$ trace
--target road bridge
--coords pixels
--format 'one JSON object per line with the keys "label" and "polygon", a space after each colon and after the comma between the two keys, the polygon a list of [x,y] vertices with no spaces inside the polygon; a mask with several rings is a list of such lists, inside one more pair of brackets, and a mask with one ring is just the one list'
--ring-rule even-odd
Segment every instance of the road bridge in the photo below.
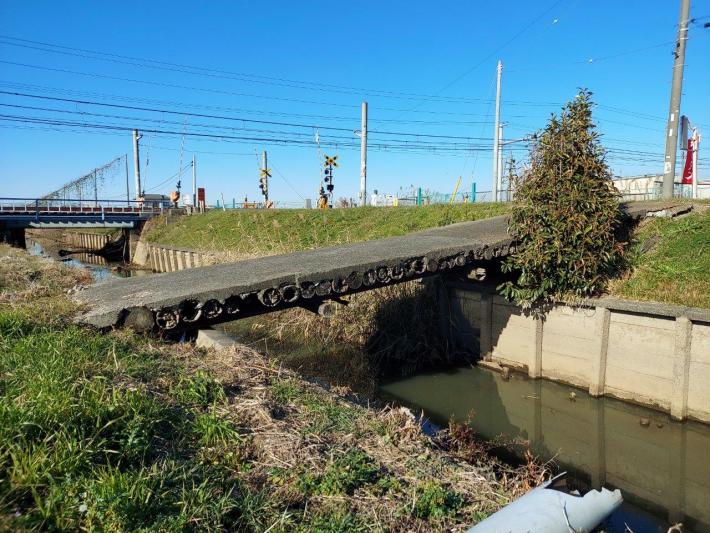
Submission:
{"label": "road bridge", "polygon": [[[483,266],[489,261],[505,256],[515,249],[516,245],[507,233],[507,216],[455,224],[390,238],[252,259],[150,276],[121,279],[97,285],[76,294],[75,299],[86,308],[79,321],[101,328],[128,326],[141,330],[180,331],[296,306],[315,310],[322,301],[336,299],[346,295],[449,271],[465,272]],[[624,207],[627,214],[633,218],[643,217],[649,212],[661,212],[680,208],[676,203],[638,203]]]}

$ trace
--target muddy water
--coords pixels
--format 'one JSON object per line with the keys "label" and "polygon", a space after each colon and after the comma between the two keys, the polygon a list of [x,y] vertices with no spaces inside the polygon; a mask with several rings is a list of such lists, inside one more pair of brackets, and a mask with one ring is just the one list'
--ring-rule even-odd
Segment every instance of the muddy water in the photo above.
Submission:
{"label": "muddy water", "polygon": [[[385,397],[424,411],[424,415],[436,424],[445,424],[451,416],[463,423],[473,414],[472,425],[486,440],[502,436],[525,440],[536,454],[545,459],[553,459],[558,470],[571,472],[582,489],[606,487],[622,489],[625,505],[612,516],[603,529],[608,532],[666,532],[670,525],[682,522],[684,532],[710,532],[710,426],[694,423],[678,423],[661,413],[609,398],[594,398],[579,389],[541,380],[533,380],[514,374],[506,381],[497,372],[475,367],[419,375],[385,384],[380,388]],[[511,447],[520,455],[524,446]]]}
{"label": "muddy water", "polygon": [[63,257],[58,254],[59,250],[63,247],[56,241],[51,239],[33,238],[28,237],[26,240],[26,248],[31,255],[38,255],[51,258],[55,260],[63,262],[68,265],[86,268],[91,274],[95,282],[100,282],[119,277],[126,277],[150,274],[150,271],[132,269],[129,264],[119,261],[108,261],[104,257],[86,252],[74,253]]}

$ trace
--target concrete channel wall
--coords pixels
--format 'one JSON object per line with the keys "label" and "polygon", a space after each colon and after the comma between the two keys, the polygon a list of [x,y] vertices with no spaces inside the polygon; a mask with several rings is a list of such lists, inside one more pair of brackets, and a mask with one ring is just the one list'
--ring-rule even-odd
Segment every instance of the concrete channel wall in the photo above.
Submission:
{"label": "concrete channel wall", "polygon": [[676,419],[692,418],[710,423],[710,310],[606,298],[576,306],[558,305],[543,320],[524,315],[520,309],[496,294],[492,287],[447,282],[443,288],[448,305],[443,306],[446,332],[458,346],[479,351],[483,359],[522,371],[534,378],[544,378],[567,383],[587,389],[593,396],[608,395],[656,408],[669,413]]}
{"label": "concrete channel wall", "polygon": [[102,248],[111,241],[110,235],[91,233],[67,232],[64,236],[65,241],[72,246],[83,248],[89,250],[98,250]]}
{"label": "concrete channel wall", "polygon": [[[495,438],[502,432],[524,435],[529,439],[531,448],[546,457],[554,456],[556,462],[566,468],[589,473],[591,486],[598,487],[608,483],[622,490],[626,499],[628,493],[636,495],[637,505],[666,508],[668,512],[667,520],[671,523],[686,522],[688,517],[702,524],[710,524],[710,508],[706,500],[710,485],[710,463],[705,459],[710,431],[710,426],[698,424],[667,424],[662,414],[650,417],[648,425],[638,423],[649,414],[640,407],[613,401],[606,402],[581,394],[573,402],[569,400],[567,388],[553,387],[541,381],[514,377],[508,380],[495,378],[475,383],[481,388],[474,395],[489,402],[475,402],[477,424],[488,438]],[[696,530],[691,523],[685,525]]]}
{"label": "concrete channel wall", "polygon": [[215,264],[218,262],[217,255],[193,250],[167,247],[139,241],[133,258],[133,262],[141,266],[147,267],[158,273],[171,272]]}

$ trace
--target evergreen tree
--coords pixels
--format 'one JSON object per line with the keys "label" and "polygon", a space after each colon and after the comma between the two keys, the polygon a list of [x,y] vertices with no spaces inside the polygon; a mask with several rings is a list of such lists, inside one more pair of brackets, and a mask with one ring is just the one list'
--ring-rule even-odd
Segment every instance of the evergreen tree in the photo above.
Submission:
{"label": "evergreen tree", "polygon": [[501,293],[525,308],[540,308],[556,299],[574,297],[579,298],[593,295],[603,289],[607,280],[618,267],[623,254],[623,246],[618,237],[621,221],[618,193],[611,180],[611,172],[605,160],[605,150],[601,145],[592,118],[591,92],[582,89],[578,96],[563,108],[559,117],[553,115],[545,129],[539,132],[530,151],[530,168],[517,182],[512,212],[509,224],[509,233],[520,244],[503,265],[503,271],[515,273],[516,279],[498,286]]}

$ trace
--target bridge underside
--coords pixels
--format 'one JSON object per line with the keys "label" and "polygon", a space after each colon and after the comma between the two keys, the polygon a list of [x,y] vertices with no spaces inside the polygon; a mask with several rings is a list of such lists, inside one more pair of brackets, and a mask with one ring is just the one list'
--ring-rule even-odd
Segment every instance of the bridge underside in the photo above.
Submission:
{"label": "bridge underside", "polygon": [[[75,299],[86,308],[79,321],[100,328],[129,326],[142,330],[180,331],[296,306],[312,309],[324,300],[422,277],[444,271],[469,269],[506,255],[516,247],[507,233],[507,217],[500,217],[462,223],[391,238],[253,259],[150,276],[121,279],[97,285],[76,294]],[[624,209],[631,218],[645,217],[649,212],[673,209],[673,204],[644,204],[640,202]]]}

